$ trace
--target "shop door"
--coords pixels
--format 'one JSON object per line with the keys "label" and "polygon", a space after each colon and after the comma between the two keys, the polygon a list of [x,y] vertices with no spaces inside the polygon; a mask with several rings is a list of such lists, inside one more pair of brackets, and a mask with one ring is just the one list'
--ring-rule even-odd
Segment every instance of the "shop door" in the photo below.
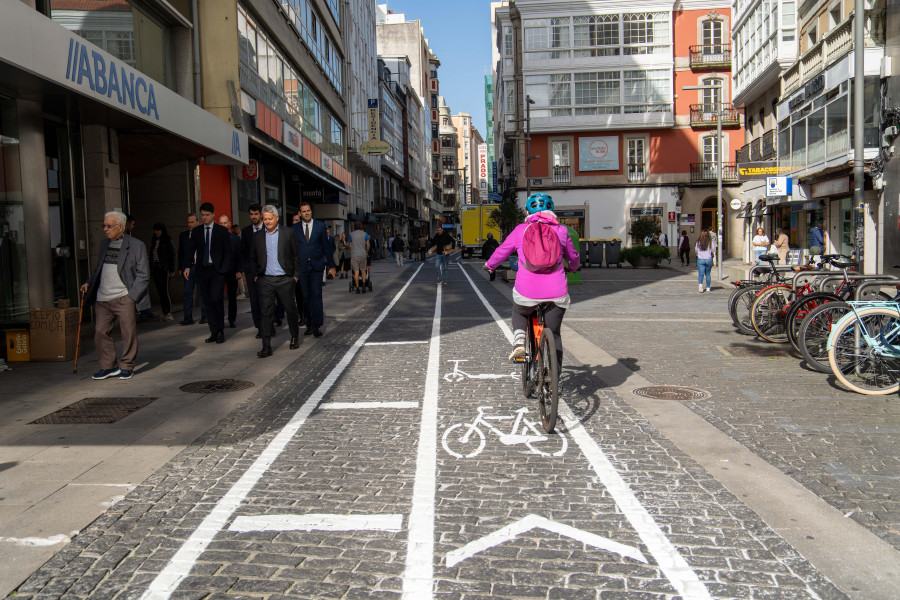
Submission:
{"label": "shop door", "polygon": [[[717,233],[718,225],[718,212],[716,209],[716,198],[712,197],[705,200],[702,205],[701,210],[701,229],[709,229],[712,233]],[[727,236],[727,231],[726,224],[723,222],[722,240],[719,241],[722,251],[722,256],[725,257],[725,252]]]}
{"label": "shop door", "polygon": [[848,256],[852,255],[855,248],[853,244],[853,198],[844,198],[839,201],[840,205],[838,230],[840,233],[840,240],[833,240],[833,244],[840,253]]}

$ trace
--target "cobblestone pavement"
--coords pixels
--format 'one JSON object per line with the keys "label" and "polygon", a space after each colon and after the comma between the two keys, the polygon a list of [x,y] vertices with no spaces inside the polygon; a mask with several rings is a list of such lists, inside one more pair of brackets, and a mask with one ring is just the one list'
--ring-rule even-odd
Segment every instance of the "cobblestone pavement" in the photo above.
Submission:
{"label": "cobblestone pavement", "polygon": [[[510,344],[481,297],[506,319],[510,306],[503,291],[468,266],[452,265],[448,285],[435,287],[433,270],[407,267],[407,279],[330,331],[328,337],[78,535],[16,591],[16,598],[498,598],[843,598],[847,597],[727,490],[578,363],[567,357],[563,377],[566,393],[558,435],[541,435],[532,401],[523,400],[515,369],[505,360]],[[663,310],[689,293],[690,287],[654,272],[655,282],[610,283],[607,294],[589,298],[573,287],[578,304],[566,321],[654,381],[710,387],[711,365],[740,376],[758,363],[779,365],[787,359],[732,359],[715,348],[734,340],[715,305],[723,291],[704,297],[684,322],[675,320]],[[801,441],[760,447],[766,451],[804,454],[803,437],[779,424],[776,408],[762,390],[729,410],[694,404],[742,437],[799,436]],[[823,396],[857,400],[822,388],[805,401],[833,417],[836,408],[821,405]],[[760,374],[731,383],[754,391],[770,379],[761,367]],[[771,413],[772,423],[759,424],[762,409]],[[771,388],[784,397],[783,384]]]}
{"label": "cobblestone pavement", "polygon": [[726,305],[732,284],[716,281],[710,294],[698,294],[695,269],[667,269],[613,272],[606,269],[585,269],[582,273],[587,285],[570,288],[578,307],[569,314],[565,322],[656,384],[695,386],[710,391],[710,398],[684,403],[703,418],[899,550],[900,546],[900,406],[896,396],[869,397],[844,390],[834,377],[806,369],[799,355],[790,353],[789,344],[772,344],[758,338],[741,335],[731,324]]}

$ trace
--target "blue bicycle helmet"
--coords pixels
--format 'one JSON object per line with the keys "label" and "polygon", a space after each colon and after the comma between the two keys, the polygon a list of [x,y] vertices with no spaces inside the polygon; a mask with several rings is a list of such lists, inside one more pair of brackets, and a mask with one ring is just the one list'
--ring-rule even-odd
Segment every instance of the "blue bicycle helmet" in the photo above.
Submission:
{"label": "blue bicycle helmet", "polygon": [[526,202],[526,209],[529,215],[544,211],[552,211],[554,208],[554,204],[552,198],[548,194],[538,192],[530,195]]}

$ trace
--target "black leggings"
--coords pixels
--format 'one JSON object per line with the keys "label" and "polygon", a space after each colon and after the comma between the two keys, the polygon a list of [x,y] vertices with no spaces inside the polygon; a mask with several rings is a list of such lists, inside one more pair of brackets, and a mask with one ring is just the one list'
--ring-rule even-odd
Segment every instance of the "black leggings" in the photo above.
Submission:
{"label": "black leggings", "polygon": [[163,315],[171,313],[171,302],[168,287],[169,273],[166,269],[152,268],[151,271],[151,275],[160,299],[161,308]]}
{"label": "black leggings", "polygon": [[[562,366],[563,349],[560,331],[562,322],[566,309],[562,308],[555,304],[551,304],[544,312],[544,324],[553,334],[557,352],[557,359],[560,370]],[[514,303],[513,308],[511,321],[514,334],[518,331],[524,332],[529,325],[529,317],[536,310],[536,306],[524,306]]]}
{"label": "black leggings", "polygon": [[689,249],[682,249],[679,251],[679,255],[681,259],[681,261],[685,264],[689,264],[689,257],[690,253]]}

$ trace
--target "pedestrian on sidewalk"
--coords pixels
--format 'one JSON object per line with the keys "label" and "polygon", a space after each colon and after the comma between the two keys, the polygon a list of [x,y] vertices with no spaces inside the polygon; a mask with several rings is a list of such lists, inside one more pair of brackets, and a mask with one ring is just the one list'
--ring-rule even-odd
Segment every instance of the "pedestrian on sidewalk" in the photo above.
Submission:
{"label": "pedestrian on sidewalk", "polygon": [[[668,248],[668,238],[666,233],[660,230],[657,230],[657,234],[658,244],[664,248]],[[669,265],[671,263],[671,256],[667,260]],[[658,264],[661,264],[662,260],[661,258]]]}
{"label": "pedestrian on sidewalk", "polygon": [[398,267],[403,267],[403,258],[404,250],[403,239],[398,235],[393,238],[392,247],[392,251],[396,259],[396,263]]}
{"label": "pedestrian on sidewalk", "polygon": [[340,276],[341,279],[346,279],[350,271],[350,267],[351,245],[346,232],[342,232],[337,245],[339,254]]}
{"label": "pedestrian on sidewalk", "polygon": [[196,271],[201,294],[207,303],[208,324],[210,336],[203,341],[207,343],[224,343],[225,314],[224,309],[224,291],[226,275],[230,270],[233,261],[231,235],[230,230],[215,222],[215,208],[212,203],[204,202],[200,207],[201,225],[192,230],[188,242],[188,255],[197,253],[197,261],[193,268],[184,270],[185,279],[189,277],[191,272]]}
{"label": "pedestrian on sidewalk", "polygon": [[236,235],[232,231],[230,218],[226,215],[221,215],[218,220],[219,224],[228,230],[231,243],[231,248],[233,259],[229,271],[225,275],[225,279],[228,302],[228,322],[230,328],[236,328],[238,284],[237,277],[241,269],[239,262],[237,258],[240,252],[240,238]]}
{"label": "pedestrian on sidewalk", "polygon": [[699,293],[704,293],[704,276],[706,281],[705,292],[711,292],[711,273],[714,256],[716,252],[716,244],[708,230],[702,230],[695,247],[697,254],[697,261]]}
{"label": "pedestrian on sidewalk", "polygon": [[[252,249],[255,237],[264,227],[262,221],[262,206],[258,203],[252,203],[248,208],[248,213],[251,223],[243,229],[241,237],[240,256],[241,268],[244,273],[255,273],[255,266],[252,259]],[[247,275],[245,279],[250,300],[251,314],[254,326],[258,331],[256,338],[261,340],[261,306],[258,288],[254,277]]]}
{"label": "pedestrian on sidewalk", "polygon": [[[485,261],[488,261],[493,253],[500,245],[498,241],[494,237],[492,232],[488,232],[487,237],[482,247],[482,256]],[[496,275],[496,271],[490,271],[489,279],[494,282]]]}
{"label": "pedestrian on sidewalk", "polygon": [[[150,303],[148,291],[150,276],[150,267],[146,247],[142,242],[125,233],[126,214],[116,211],[104,214],[103,229],[105,237],[100,246],[97,265],[91,276],[81,287],[86,303],[95,305],[95,331],[94,340],[100,368],[92,377],[96,380],[111,378],[130,379],[133,375],[138,349],[137,324],[137,310],[149,309]],[[111,333],[117,318],[123,343],[121,358],[117,361],[116,346]]]}
{"label": "pedestrian on sidewalk", "polygon": [[175,247],[163,223],[158,222],[153,225],[153,237],[151,242],[150,253],[151,276],[160,299],[161,311],[160,321],[174,321],[171,311],[171,301],[169,291],[169,279],[175,271]]}
{"label": "pedestrian on sidewalk", "polygon": [[825,237],[821,227],[822,223],[818,222],[813,224],[812,228],[810,229],[809,240],[809,250],[811,256],[819,256],[824,252],[825,244]]}
{"label": "pedestrian on sidewalk", "polygon": [[388,253],[387,256],[389,259],[394,258],[394,243],[395,235],[391,234],[387,242],[387,249]]}
{"label": "pedestrian on sidewalk", "polygon": [[[182,232],[179,236],[178,259],[178,274],[184,278],[183,297],[183,318],[179,325],[183,326],[193,324],[194,293],[196,289],[200,298],[200,309],[201,313],[200,324],[206,324],[206,304],[197,284],[196,270],[191,270],[196,261],[196,250],[190,256],[187,252],[191,231],[200,223],[196,213],[188,213],[187,218],[187,230]],[[185,271],[189,271],[191,275],[184,277]]]}
{"label": "pedestrian on sidewalk", "polygon": [[[331,229],[326,227],[326,232],[327,246],[326,251],[331,257],[333,263],[335,258],[337,249],[337,245],[335,237],[331,233]],[[334,275],[326,274],[323,270],[323,286],[326,285],[326,279],[329,277],[334,277]]]}
{"label": "pedestrian on sidewalk", "polygon": [[757,227],[756,234],[752,239],[752,243],[754,254],[754,261],[759,264],[759,257],[767,252],[770,242],[769,238],[765,234],[763,227]]}
{"label": "pedestrian on sidewalk", "polygon": [[302,201],[300,205],[300,221],[292,227],[299,241],[301,257],[301,274],[299,279],[302,289],[303,309],[307,326],[304,335],[313,335],[318,338],[323,336],[321,329],[324,322],[324,312],[322,296],[323,272],[327,269],[332,278],[336,272],[332,253],[333,249],[327,240],[325,222],[313,219],[311,205],[308,201]]}
{"label": "pedestrian on sidewalk", "polygon": [[419,260],[423,262],[426,260],[426,254],[428,245],[428,241],[427,237],[423,231],[418,239]]}
{"label": "pedestrian on sidewalk", "polygon": [[354,230],[350,236],[350,270],[352,271],[353,283],[353,288],[357,294],[366,293],[367,265],[367,259],[370,247],[370,240],[368,234],[364,231],[361,223],[357,221],[354,226]]}
{"label": "pedestrian on sidewalk", "polygon": [[687,232],[683,230],[681,233],[681,236],[679,240],[679,255],[681,260],[682,266],[689,266],[689,260],[690,246],[688,237]]}
{"label": "pedestrian on sidewalk", "polygon": [[789,240],[783,229],[779,227],[776,231],[775,239],[773,243],[779,256],[779,263],[783,265],[787,264],[787,257],[789,250]]}
{"label": "pedestrian on sidewalk", "polygon": [[301,255],[299,242],[294,232],[290,227],[279,225],[278,209],[270,204],[262,208],[264,232],[254,236],[251,246],[251,262],[253,266],[253,277],[257,284],[262,306],[262,348],[256,355],[261,358],[272,356],[271,339],[275,334],[274,327],[276,298],[280,298],[281,303],[285,308],[291,339],[289,349],[299,348],[299,313],[294,300],[295,286],[301,274]]}

